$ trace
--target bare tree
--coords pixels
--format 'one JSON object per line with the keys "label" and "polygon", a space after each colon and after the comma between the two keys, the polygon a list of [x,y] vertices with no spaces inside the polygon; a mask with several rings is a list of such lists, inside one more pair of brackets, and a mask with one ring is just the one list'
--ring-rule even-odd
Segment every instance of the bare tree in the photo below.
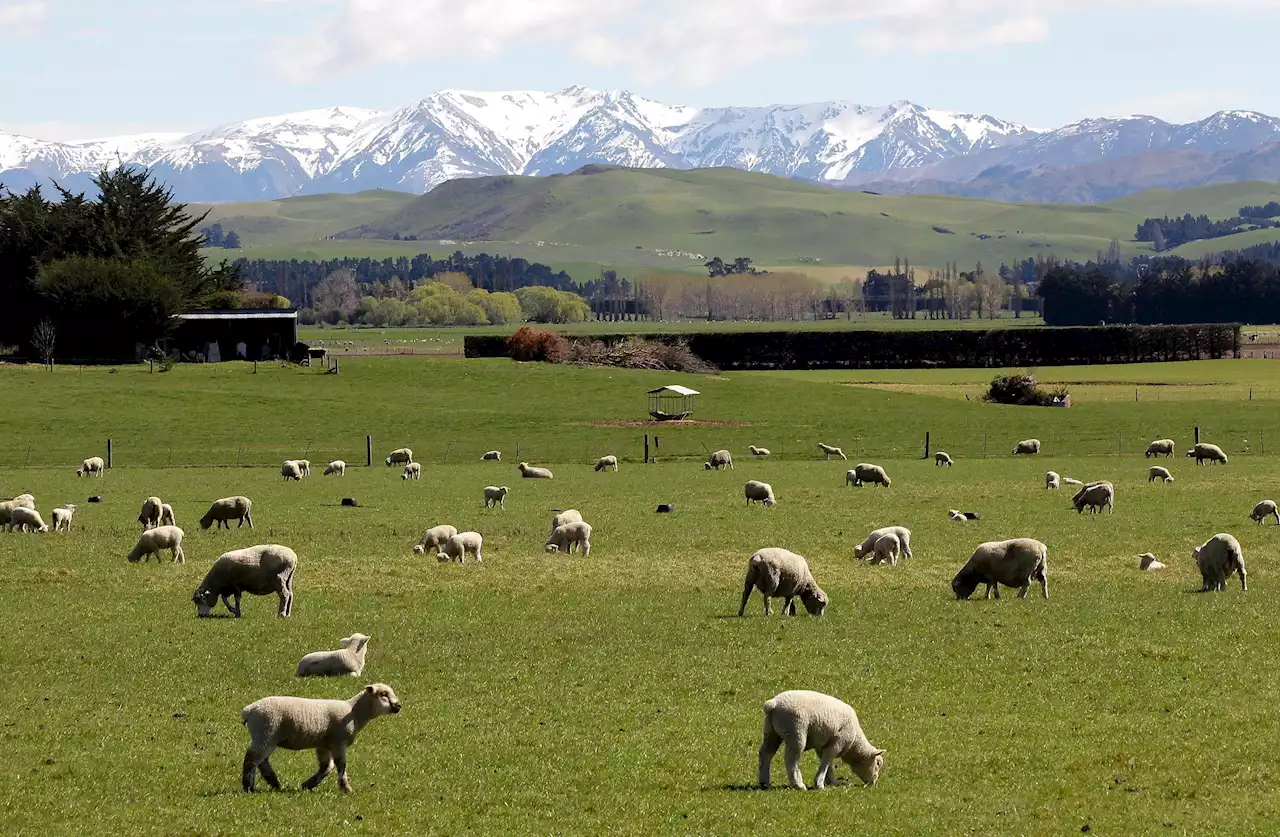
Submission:
{"label": "bare tree", "polygon": [[56,340],[56,328],[50,320],[44,318],[35,327],[32,334],[32,346],[45,366],[52,370]]}

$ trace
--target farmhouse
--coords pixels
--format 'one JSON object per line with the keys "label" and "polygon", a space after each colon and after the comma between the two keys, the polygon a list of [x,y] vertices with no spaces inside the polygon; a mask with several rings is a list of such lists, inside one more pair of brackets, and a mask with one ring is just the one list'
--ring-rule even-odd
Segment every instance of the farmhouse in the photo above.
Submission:
{"label": "farmhouse", "polygon": [[179,353],[185,359],[203,357],[208,363],[229,360],[262,360],[289,356],[297,340],[297,308],[277,309],[194,310],[176,315],[179,324],[168,342],[168,353]]}

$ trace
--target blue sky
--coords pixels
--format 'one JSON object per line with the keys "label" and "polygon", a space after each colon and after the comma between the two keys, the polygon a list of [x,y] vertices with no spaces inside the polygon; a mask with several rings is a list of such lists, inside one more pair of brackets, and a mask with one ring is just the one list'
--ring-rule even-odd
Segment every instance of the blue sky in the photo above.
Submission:
{"label": "blue sky", "polygon": [[1280,23],[1280,0],[1166,0],[1158,6],[1145,0],[561,0],[39,0],[0,0],[0,130],[59,140],[156,130],[197,130],[240,119],[339,104],[380,109],[393,109],[442,88],[556,90],[575,84],[598,88],[625,88],[665,102],[695,105],[752,105],[844,99],[872,105],[907,99],[931,107],[985,113],[1040,128],[1056,127],[1083,117],[1141,112],[1184,122],[1223,109],[1254,109],[1280,116],[1280,86],[1267,81]]}

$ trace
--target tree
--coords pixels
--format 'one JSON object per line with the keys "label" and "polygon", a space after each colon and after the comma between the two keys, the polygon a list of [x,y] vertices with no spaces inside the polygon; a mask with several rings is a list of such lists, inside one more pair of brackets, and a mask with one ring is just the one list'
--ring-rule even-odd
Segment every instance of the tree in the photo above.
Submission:
{"label": "tree", "polygon": [[56,341],[56,328],[50,320],[44,318],[36,326],[32,334],[31,344],[44,364],[52,371],[55,345]]}
{"label": "tree", "polygon": [[360,300],[359,287],[350,270],[338,270],[329,274],[317,287],[313,296],[313,306],[318,310],[325,321],[332,323],[349,319],[355,313]]}
{"label": "tree", "polygon": [[222,246],[226,249],[241,249],[241,244],[240,239],[237,233],[233,231],[228,231],[223,239]]}

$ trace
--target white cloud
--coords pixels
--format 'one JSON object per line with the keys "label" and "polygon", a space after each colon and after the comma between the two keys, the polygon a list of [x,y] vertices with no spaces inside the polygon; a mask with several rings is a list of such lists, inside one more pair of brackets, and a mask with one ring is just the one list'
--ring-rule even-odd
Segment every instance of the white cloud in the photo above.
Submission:
{"label": "white cloud", "polygon": [[31,138],[55,142],[73,142],[96,138],[130,136],[163,133],[186,133],[193,129],[188,126],[159,123],[101,122],[72,122],[57,120],[35,122],[0,122],[0,133],[14,134]]}
{"label": "white cloud", "polygon": [[48,13],[48,4],[42,0],[29,0],[28,2],[6,3],[0,3],[0,31],[7,35],[27,36],[36,34]]}

